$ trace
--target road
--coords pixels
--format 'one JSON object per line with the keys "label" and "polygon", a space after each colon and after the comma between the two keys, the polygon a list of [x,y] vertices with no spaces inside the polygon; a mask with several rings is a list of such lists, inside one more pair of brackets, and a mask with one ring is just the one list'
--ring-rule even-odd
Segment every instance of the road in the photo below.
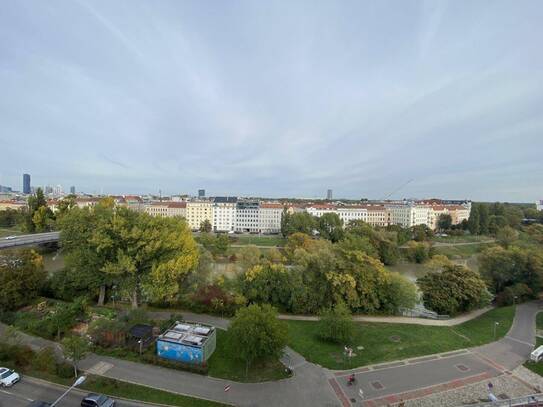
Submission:
{"label": "road", "polygon": [[[51,403],[55,400],[65,391],[64,387],[52,384],[28,377],[24,377],[20,382],[9,388],[0,388],[0,407],[26,407],[32,400],[39,400]],[[80,406],[81,399],[89,393],[87,392],[74,389],[56,406],[61,407],[75,407]],[[126,401],[117,401],[116,406],[121,407],[148,407],[152,404],[130,402]]]}
{"label": "road", "polygon": [[41,233],[15,236],[14,239],[0,238],[0,250],[5,249],[17,247],[29,246],[39,244],[57,242],[59,239],[60,232],[48,232],[46,233]]}

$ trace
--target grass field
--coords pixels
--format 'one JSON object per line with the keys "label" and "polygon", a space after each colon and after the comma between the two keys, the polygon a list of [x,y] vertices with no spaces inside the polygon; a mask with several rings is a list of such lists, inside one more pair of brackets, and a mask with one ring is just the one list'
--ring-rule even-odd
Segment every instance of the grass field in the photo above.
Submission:
{"label": "grass field", "polygon": [[448,246],[434,246],[435,252],[437,254],[445,255],[450,258],[468,258],[479,253],[483,250],[491,246],[491,244],[476,244],[472,245]]}
{"label": "grass field", "polygon": [[[535,363],[528,361],[526,362],[525,362],[524,366],[540,376],[543,376],[543,361],[542,361]],[[538,337],[537,339],[536,337],[536,348],[543,345],[543,339]],[[538,316],[539,318],[543,313],[539,313]],[[537,328],[539,329],[543,329],[543,328]]]}
{"label": "grass field", "polygon": [[18,235],[23,234],[20,229],[21,228],[16,227],[8,228],[0,227],[0,238],[9,236],[14,235]]}
{"label": "grass field", "polygon": [[255,365],[250,368],[248,376],[245,375],[245,363],[233,357],[233,353],[229,348],[227,342],[227,332],[217,328],[217,346],[215,351],[208,362],[210,376],[243,382],[257,382],[277,380],[288,377],[282,364],[278,361],[272,362],[265,364]]}
{"label": "grass field", "polygon": [[232,239],[231,244],[236,245],[249,245],[251,244],[259,246],[278,246],[282,247],[286,244],[286,240],[281,236],[274,235],[268,236],[253,236],[241,235],[239,236],[233,236],[233,241]]}
{"label": "grass field", "polygon": [[[496,332],[496,339],[504,336],[510,328],[514,315],[514,307],[504,307],[492,310],[473,320],[453,327],[442,327],[405,324],[371,323],[356,323],[356,331],[351,346],[356,354],[350,361],[346,361],[343,352],[344,344],[335,344],[321,341],[318,337],[318,323],[305,321],[287,321],[289,328],[289,345],[296,351],[302,354],[307,360],[332,369],[346,369],[388,361],[397,360],[481,345],[490,342],[494,341],[493,327],[495,322],[499,322]],[[360,345],[363,349],[359,350]]]}

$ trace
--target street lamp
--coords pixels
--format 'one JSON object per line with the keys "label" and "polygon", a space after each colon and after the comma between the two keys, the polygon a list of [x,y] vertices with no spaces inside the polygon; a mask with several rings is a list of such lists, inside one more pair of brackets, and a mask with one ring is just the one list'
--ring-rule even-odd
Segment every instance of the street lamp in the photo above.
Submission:
{"label": "street lamp", "polygon": [[50,407],[54,407],[74,388],[80,385],[86,380],[86,376],[80,376],[73,384],[73,385],[66,390],[57,400],[52,403]]}
{"label": "street lamp", "polygon": [[494,322],[493,329],[494,336],[494,340],[496,340],[496,329],[499,324],[499,322]]}
{"label": "street lamp", "polygon": [[142,354],[142,349],[143,341],[141,338],[139,341],[138,339],[139,349],[139,353],[141,357]]}

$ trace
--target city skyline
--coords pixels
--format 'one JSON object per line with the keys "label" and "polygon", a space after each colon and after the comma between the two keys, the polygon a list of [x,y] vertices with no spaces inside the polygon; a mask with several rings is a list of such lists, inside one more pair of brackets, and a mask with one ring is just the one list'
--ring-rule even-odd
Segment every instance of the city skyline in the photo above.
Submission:
{"label": "city skyline", "polygon": [[77,191],[112,193],[191,193],[202,187],[212,195],[324,197],[330,188],[336,197],[381,199],[412,179],[391,198],[420,197],[469,198],[478,201],[535,202],[543,191],[543,121],[543,55],[538,51],[543,9],[537,1],[508,2],[334,3],[297,2],[287,5],[275,1],[260,5],[244,2],[209,4],[166,2],[151,5],[144,2],[82,2],[55,4],[33,1],[31,8],[20,3],[6,4],[0,17],[0,83],[4,96],[0,102],[1,184],[21,190],[21,173],[32,174],[32,185],[77,185]]}

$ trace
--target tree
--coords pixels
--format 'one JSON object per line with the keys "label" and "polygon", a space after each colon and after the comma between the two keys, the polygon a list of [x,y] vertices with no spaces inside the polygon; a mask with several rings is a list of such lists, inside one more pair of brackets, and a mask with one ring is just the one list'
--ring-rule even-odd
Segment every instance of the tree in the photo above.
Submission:
{"label": "tree", "polygon": [[396,272],[391,272],[389,276],[389,282],[387,290],[387,295],[388,297],[386,306],[388,312],[392,313],[396,312],[400,308],[413,308],[418,303],[419,297],[417,287],[414,283],[402,275]]}
{"label": "tree", "polygon": [[354,331],[354,324],[351,313],[347,306],[344,303],[340,302],[332,308],[325,309],[321,312],[318,324],[319,327],[318,334],[320,338],[326,341],[343,344],[349,344],[353,337]]}
{"label": "tree", "polygon": [[480,224],[479,205],[473,203],[470,213],[468,221],[468,228],[471,234],[474,235],[479,235],[480,233]]}
{"label": "tree", "polygon": [[71,336],[63,339],[62,344],[65,357],[71,360],[74,368],[74,374],[77,379],[78,376],[78,364],[90,351],[90,346],[89,342],[85,338],[77,336]]}
{"label": "tree", "polygon": [[243,270],[247,270],[260,263],[261,257],[261,253],[259,249],[254,245],[248,245],[241,248],[238,252],[238,258]]}
{"label": "tree", "polygon": [[54,216],[52,212],[48,207],[44,206],[40,206],[34,213],[33,218],[32,216],[32,221],[34,225],[34,231],[39,232],[37,233],[45,232],[49,231],[53,229],[55,224],[54,220]]}
{"label": "tree", "polygon": [[31,233],[35,231],[35,225],[33,221],[35,213],[39,210],[39,208],[43,207],[47,208],[47,203],[42,189],[37,187],[36,193],[28,198],[28,211],[25,211],[24,215],[25,219],[25,230]]}
{"label": "tree", "polygon": [[0,311],[5,311],[18,309],[27,304],[37,297],[45,283],[48,273],[44,270],[42,257],[32,250],[23,249],[16,251],[5,251],[0,258]]}
{"label": "tree", "polygon": [[282,264],[276,264],[268,263],[263,265],[259,264],[249,269],[240,279],[242,292],[249,302],[266,303],[279,307],[284,310],[290,311],[292,308],[292,286],[293,282],[290,274],[286,267]]}
{"label": "tree", "polygon": [[200,232],[206,233],[210,233],[212,230],[212,226],[209,220],[207,219],[206,219],[200,223],[200,227],[199,228]]}
{"label": "tree", "polygon": [[284,218],[282,218],[281,228],[282,234],[286,237],[294,233],[303,233],[308,235],[312,235],[317,226],[316,219],[310,214],[306,212],[296,212],[292,214],[288,214],[286,210],[283,212]]}
{"label": "tree", "polygon": [[441,231],[445,231],[450,229],[452,225],[452,218],[450,214],[440,214],[437,224],[439,230]]}
{"label": "tree", "polygon": [[485,204],[479,204],[479,226],[480,224],[479,230],[480,228],[479,233],[483,235],[485,235],[489,233],[489,229],[490,215],[488,206]]}
{"label": "tree", "polygon": [[145,213],[136,212],[126,208],[116,208],[112,222],[97,230],[94,239],[97,243],[99,250],[115,253],[112,259],[108,260],[102,270],[106,273],[117,277],[126,291],[130,293],[133,308],[137,308],[142,293],[147,300],[158,302],[168,302],[174,300],[180,289],[180,284],[189,271],[197,264],[197,248],[193,238],[184,220],[180,218],[173,218],[153,217]]}
{"label": "tree", "polygon": [[262,362],[280,357],[281,353],[287,342],[288,334],[286,322],[277,319],[277,311],[271,306],[266,304],[261,306],[254,304],[244,308],[239,309],[232,320],[228,331],[229,343],[234,355],[236,355],[245,362],[246,370],[246,376],[248,376],[249,367],[256,362]]}
{"label": "tree", "polygon": [[500,245],[507,249],[508,247],[518,239],[519,234],[516,230],[509,226],[505,226],[497,231],[496,235],[496,239]]}
{"label": "tree", "polygon": [[339,216],[335,213],[324,213],[318,220],[318,230],[321,237],[331,241],[334,243],[342,239],[344,233],[343,226],[343,222]]}
{"label": "tree", "polygon": [[406,256],[409,261],[417,263],[422,263],[426,261],[431,255],[431,251],[432,247],[431,244],[424,242],[419,242],[411,241],[407,243]]}
{"label": "tree", "polygon": [[170,218],[154,217],[122,207],[115,208],[111,199],[100,203],[94,208],[82,210],[74,208],[62,219],[61,244],[65,249],[67,266],[71,268],[74,274],[80,282],[88,282],[91,288],[100,287],[99,302],[103,302],[106,286],[115,284],[124,292],[131,297],[133,307],[137,307],[142,294],[147,301],[168,302],[174,300],[179,291],[183,279],[197,263],[198,254],[196,245],[184,220],[180,218]]}
{"label": "tree", "polygon": [[441,314],[454,315],[461,312],[465,312],[488,304],[491,298],[485,283],[478,272],[459,265],[445,266],[442,272],[430,272],[416,281],[423,294],[423,300],[425,307]]}
{"label": "tree", "polygon": [[431,271],[441,271],[446,267],[455,265],[454,264],[447,256],[443,255],[435,255],[423,265],[425,268]]}

